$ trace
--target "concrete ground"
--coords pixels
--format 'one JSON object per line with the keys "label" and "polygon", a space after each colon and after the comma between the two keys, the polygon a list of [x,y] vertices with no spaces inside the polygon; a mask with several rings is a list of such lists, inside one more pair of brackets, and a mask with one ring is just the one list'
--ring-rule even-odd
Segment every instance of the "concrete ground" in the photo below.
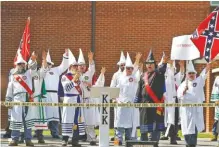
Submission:
{"label": "concrete ground", "polygon": [[[32,141],[35,143],[35,146],[42,147],[50,146],[52,147],[52,146],[56,147],[61,146],[61,139],[52,139],[51,136],[45,136],[45,138],[46,144],[38,144],[37,141],[36,137],[35,139],[34,137]],[[198,143],[197,147],[217,147],[218,145],[218,143],[216,142],[209,142],[210,138],[200,138],[198,139]],[[169,141],[160,141],[159,146],[160,147],[185,147],[185,143],[183,139],[182,141],[178,141],[178,145],[171,145],[170,146]],[[1,145],[0,145],[1,147],[5,147],[8,146],[8,141],[11,139],[6,139],[2,138],[2,136],[4,133],[4,131],[1,131]],[[83,147],[88,147],[90,146],[89,143],[83,142],[79,142],[81,143]],[[113,142],[110,141],[110,146],[113,146]],[[19,146],[25,146],[25,144],[19,144]],[[67,145],[70,146],[72,145]],[[123,146],[125,146],[124,144]]]}

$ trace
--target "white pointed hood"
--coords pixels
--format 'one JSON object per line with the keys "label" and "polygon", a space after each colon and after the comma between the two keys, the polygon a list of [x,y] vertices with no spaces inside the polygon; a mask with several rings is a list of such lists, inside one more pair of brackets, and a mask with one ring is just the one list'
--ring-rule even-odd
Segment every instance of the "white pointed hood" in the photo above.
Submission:
{"label": "white pointed hood", "polygon": [[17,59],[15,63],[13,64],[17,65],[19,63],[23,63],[27,64],[27,63],[23,58],[21,54],[21,50],[19,48],[17,51]]}
{"label": "white pointed hood", "polygon": [[47,62],[52,64],[53,65],[55,64],[51,61],[51,57],[49,51],[49,49],[47,53],[46,60]]}
{"label": "white pointed hood", "polygon": [[71,51],[72,50],[68,49],[69,63],[69,65],[77,65],[78,64],[75,57]]}
{"label": "white pointed hood", "polygon": [[165,54],[164,51],[161,59],[162,60],[158,63],[158,67],[159,66],[163,64],[164,56],[165,58]]}
{"label": "white pointed hood", "polygon": [[192,62],[193,61],[188,61],[187,64],[187,69],[186,73],[192,72],[197,73]]}
{"label": "white pointed hood", "polygon": [[85,61],[82,50],[81,51],[81,47],[79,50],[79,54],[78,63],[80,65],[86,64]]}
{"label": "white pointed hood", "polygon": [[128,52],[127,51],[127,56],[125,66],[128,67],[134,67]]}
{"label": "white pointed hood", "polygon": [[124,54],[123,51],[121,51],[120,60],[117,64],[118,65],[125,64],[126,63],[126,59]]}

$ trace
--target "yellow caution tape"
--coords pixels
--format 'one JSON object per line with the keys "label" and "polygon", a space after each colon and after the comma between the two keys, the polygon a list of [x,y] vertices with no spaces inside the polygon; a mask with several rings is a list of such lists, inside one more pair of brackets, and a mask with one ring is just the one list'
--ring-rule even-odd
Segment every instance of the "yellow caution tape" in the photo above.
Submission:
{"label": "yellow caution tape", "polygon": [[168,103],[170,104],[166,103],[98,103],[100,104],[94,103],[59,103],[41,102],[9,102],[1,101],[1,105],[4,106],[41,106],[51,106],[68,107],[140,107],[138,108],[143,107],[215,107],[219,106],[219,104],[215,103]]}

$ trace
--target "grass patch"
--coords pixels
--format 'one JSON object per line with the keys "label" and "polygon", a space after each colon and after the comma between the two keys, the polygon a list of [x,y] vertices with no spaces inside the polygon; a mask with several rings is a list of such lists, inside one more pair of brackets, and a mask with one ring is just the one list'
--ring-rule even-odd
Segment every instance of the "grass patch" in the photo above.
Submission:
{"label": "grass patch", "polygon": [[[203,133],[198,133],[198,138],[210,138],[214,136],[210,133],[209,133],[201,132]],[[50,136],[51,135],[49,130],[45,130],[44,132],[43,130],[43,134],[46,136]],[[109,134],[109,136],[114,136],[114,130],[112,129],[110,129]],[[182,139],[183,138],[182,133],[183,132],[179,131],[179,135]],[[140,137],[140,131],[138,128],[137,133],[138,137]],[[97,128],[95,131],[97,135],[99,135],[99,131]]]}

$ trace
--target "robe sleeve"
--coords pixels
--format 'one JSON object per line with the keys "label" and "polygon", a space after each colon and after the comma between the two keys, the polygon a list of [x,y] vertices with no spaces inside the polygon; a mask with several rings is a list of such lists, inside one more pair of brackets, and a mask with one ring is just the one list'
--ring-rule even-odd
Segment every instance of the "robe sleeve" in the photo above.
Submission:
{"label": "robe sleeve", "polygon": [[201,72],[199,77],[198,77],[200,81],[199,80],[199,84],[203,85],[201,86],[204,87],[205,83],[206,78],[207,79],[206,67],[205,70],[204,68],[202,72]]}
{"label": "robe sleeve", "polygon": [[90,76],[93,76],[95,72],[95,64],[93,60],[90,64],[89,62],[88,72],[90,73]]}
{"label": "robe sleeve", "polygon": [[111,81],[110,87],[116,87],[117,83],[117,77],[116,79],[117,74],[115,72],[114,74]]}
{"label": "robe sleeve", "polygon": [[182,101],[180,102],[187,103],[197,103],[198,102],[198,98],[196,96],[194,92],[188,90],[183,96],[183,92],[185,88],[185,82],[183,82],[179,87],[177,91],[177,97]]}
{"label": "robe sleeve", "polygon": [[11,102],[12,100],[13,102],[13,89],[12,78],[11,80],[8,84],[8,87],[7,88],[5,101]]}
{"label": "robe sleeve", "polygon": [[184,73],[180,72],[179,72],[173,77],[175,77],[177,86],[181,84],[181,82],[183,79],[185,75]]}
{"label": "robe sleeve", "polygon": [[98,78],[94,86],[95,87],[104,87],[105,81],[105,75],[101,73]]}
{"label": "robe sleeve", "polygon": [[31,77],[32,78],[38,74],[37,69],[37,62],[36,61],[32,61],[30,58],[30,61],[28,63],[28,70],[27,71],[28,73]]}
{"label": "robe sleeve", "polygon": [[63,56],[62,62],[59,66],[55,67],[54,67],[58,74],[59,75],[60,75],[65,71],[68,69],[69,65],[68,55],[67,57],[64,53]]}
{"label": "robe sleeve", "polygon": [[13,73],[14,69],[12,69],[9,71],[8,78],[8,82],[12,81],[11,80],[11,77]]}
{"label": "robe sleeve", "polygon": [[134,103],[140,103],[142,100],[142,93],[141,95],[142,91],[143,79],[142,77],[141,77],[138,83],[138,87],[136,93],[135,100],[134,98]]}
{"label": "robe sleeve", "polygon": [[158,66],[157,70],[159,73],[164,75],[166,71],[167,67],[167,65],[168,64],[164,63],[162,64],[159,66]]}
{"label": "robe sleeve", "polygon": [[141,73],[142,74],[140,70],[139,70],[135,73],[134,77],[135,76],[137,82],[139,82],[141,77]]}
{"label": "robe sleeve", "polygon": [[134,66],[133,70],[132,75],[135,75],[138,70],[139,66],[138,65],[134,65]]}

